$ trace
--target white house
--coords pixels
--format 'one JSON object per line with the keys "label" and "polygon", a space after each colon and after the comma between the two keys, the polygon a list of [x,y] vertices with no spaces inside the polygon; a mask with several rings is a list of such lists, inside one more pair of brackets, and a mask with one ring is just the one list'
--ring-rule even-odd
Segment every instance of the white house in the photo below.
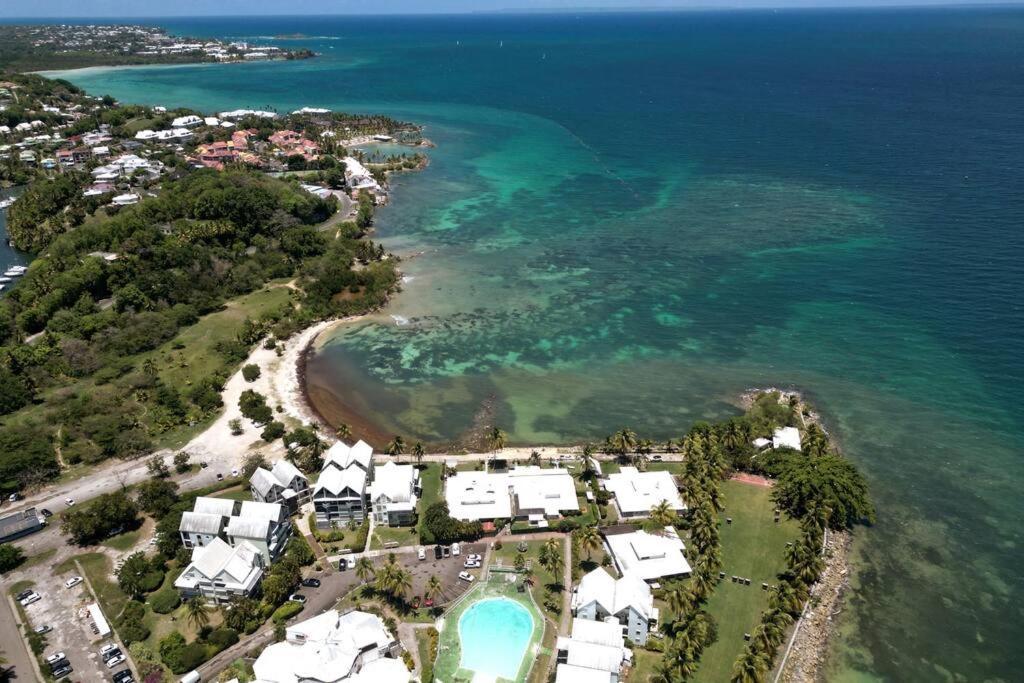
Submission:
{"label": "white house", "polygon": [[275,561],[283,551],[291,531],[291,527],[285,508],[278,504],[245,501],[240,503],[234,500],[205,497],[198,497],[195,502],[193,510],[184,513],[178,528],[185,548],[206,547],[218,539],[234,546],[247,542],[260,552],[266,564]]}
{"label": "white house", "polygon": [[572,597],[572,609],[576,618],[604,622],[615,622],[621,626],[620,635],[641,646],[646,643],[649,631],[657,626],[658,614],[649,585],[640,577],[634,574],[628,574],[616,580],[602,568],[597,568],[582,578]]}
{"label": "white house", "polygon": [[786,447],[797,451],[801,451],[801,442],[799,430],[794,427],[784,427],[775,430],[772,440],[772,446],[776,449]]}
{"label": "white house", "polygon": [[119,206],[128,206],[136,204],[141,200],[140,195],[133,193],[127,193],[115,196],[112,200],[112,204]]}
{"label": "white house", "polygon": [[623,534],[610,534],[606,536],[606,543],[610,550],[617,569],[623,575],[634,574],[649,582],[668,577],[685,576],[692,572],[684,554],[684,545],[673,527],[665,527],[664,531],[653,534],[642,530]]}
{"label": "white house", "polygon": [[408,683],[410,675],[403,662],[393,658],[399,651],[399,643],[377,615],[356,611],[341,613],[331,610],[320,615],[298,623],[286,629],[285,640],[265,648],[253,665],[256,680],[262,683],[298,683],[307,681],[321,683]]}
{"label": "white house", "polygon": [[535,466],[513,468],[510,472],[458,472],[447,480],[445,494],[451,517],[465,521],[489,520],[499,518],[527,519],[538,526],[547,526],[547,519],[561,516],[563,512],[579,511],[579,506],[573,481],[569,471],[558,468],[545,469]]}
{"label": "white house", "polygon": [[350,188],[357,190],[366,189],[375,193],[381,190],[380,186],[374,178],[372,174],[363,164],[353,157],[344,157],[346,181]]}
{"label": "white house", "polygon": [[410,525],[415,522],[417,496],[420,490],[420,483],[417,470],[412,465],[398,465],[390,461],[375,469],[373,481],[369,488],[369,495],[374,522],[386,526],[397,526]]}
{"label": "white house", "polygon": [[270,471],[258,466],[250,479],[250,484],[253,500],[268,503],[278,503],[286,506],[292,511],[297,510],[298,505],[309,500],[312,493],[307,477],[290,462],[281,458]]}
{"label": "white house", "polygon": [[619,673],[623,664],[630,662],[632,654],[629,648],[625,647],[622,634],[618,624],[614,622],[603,622],[573,619],[570,637],[560,636],[556,642],[556,654],[558,666],[556,672],[556,682],[567,683],[618,683]]}
{"label": "white house", "polygon": [[336,443],[325,453],[323,466],[312,495],[318,528],[328,528],[353,521],[361,523],[368,516],[368,486],[374,468],[372,447],[360,440],[353,447],[341,442]]}
{"label": "white house", "polygon": [[192,554],[192,561],[175,581],[174,585],[185,598],[201,596],[217,604],[236,598],[252,596],[261,581],[265,565],[263,554],[249,542],[241,542],[233,547],[218,537],[207,545],[195,547]]}
{"label": "white house", "polygon": [[648,516],[652,508],[666,501],[677,514],[682,514],[686,509],[671,473],[664,471],[654,471],[640,472],[634,467],[623,467],[620,472],[609,474],[604,484],[604,488],[614,495],[617,508],[621,518],[638,518]]}
{"label": "white house", "polygon": [[203,124],[203,119],[195,115],[187,115],[182,117],[178,117],[173,120],[171,124],[172,128],[190,128]]}

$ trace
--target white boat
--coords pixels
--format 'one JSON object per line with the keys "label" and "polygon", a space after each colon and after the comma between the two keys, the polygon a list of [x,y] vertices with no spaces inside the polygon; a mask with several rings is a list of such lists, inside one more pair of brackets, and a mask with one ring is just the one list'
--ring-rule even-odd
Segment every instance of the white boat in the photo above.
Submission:
{"label": "white boat", "polygon": [[11,269],[4,272],[4,277],[18,277],[22,276],[25,272]]}
{"label": "white boat", "polygon": [[0,200],[0,209],[4,209],[8,208],[13,205],[15,200],[12,198],[8,198],[6,199]]}
{"label": "white boat", "polygon": [[4,276],[0,276],[0,283],[8,283],[12,281],[11,277]]}

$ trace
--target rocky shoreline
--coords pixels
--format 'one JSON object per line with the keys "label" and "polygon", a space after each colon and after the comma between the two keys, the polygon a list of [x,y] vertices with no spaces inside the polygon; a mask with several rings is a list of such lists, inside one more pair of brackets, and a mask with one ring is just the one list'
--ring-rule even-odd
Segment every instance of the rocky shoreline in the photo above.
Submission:
{"label": "rocky shoreline", "polygon": [[806,610],[797,624],[795,634],[785,656],[779,680],[789,683],[817,683],[826,681],[825,666],[831,642],[835,634],[836,619],[842,611],[845,592],[849,586],[851,573],[849,563],[852,535],[847,532],[829,533],[825,547],[826,565],[821,577],[812,590]]}

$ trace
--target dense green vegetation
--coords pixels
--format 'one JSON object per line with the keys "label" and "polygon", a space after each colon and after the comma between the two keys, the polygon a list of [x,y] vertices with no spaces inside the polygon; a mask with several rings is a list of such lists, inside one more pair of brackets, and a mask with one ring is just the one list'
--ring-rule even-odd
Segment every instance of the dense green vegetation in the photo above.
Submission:
{"label": "dense green vegetation", "polygon": [[[331,216],[336,204],[306,193],[296,185],[241,168],[223,172],[197,171],[164,183],[159,195],[107,217],[96,217],[61,235],[33,234],[48,245],[26,275],[0,303],[0,408],[6,415],[0,430],[0,489],[12,490],[58,473],[57,449],[66,465],[95,462],[110,457],[135,457],[150,451],[157,436],[182,425],[203,421],[220,408],[220,391],[229,371],[246,356],[252,344],[269,334],[282,339],[318,318],[362,312],[380,306],[397,283],[393,263],[352,224],[342,224],[337,239],[318,233],[313,226]],[[297,290],[278,307],[243,323],[235,336],[216,345],[219,367],[187,386],[165,381],[168,369],[157,365],[151,353],[197,323],[203,315],[217,312],[230,299],[261,289],[269,280],[296,278]],[[113,263],[88,255],[96,250],[119,254]]]}

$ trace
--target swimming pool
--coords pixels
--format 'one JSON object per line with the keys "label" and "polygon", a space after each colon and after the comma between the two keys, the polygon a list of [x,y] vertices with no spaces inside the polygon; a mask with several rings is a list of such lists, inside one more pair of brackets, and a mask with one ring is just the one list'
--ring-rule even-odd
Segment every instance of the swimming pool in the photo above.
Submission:
{"label": "swimming pool", "polygon": [[516,680],[523,657],[533,632],[533,618],[527,609],[515,601],[505,598],[488,598],[471,605],[460,618],[458,628],[461,647],[461,668],[511,680]]}

